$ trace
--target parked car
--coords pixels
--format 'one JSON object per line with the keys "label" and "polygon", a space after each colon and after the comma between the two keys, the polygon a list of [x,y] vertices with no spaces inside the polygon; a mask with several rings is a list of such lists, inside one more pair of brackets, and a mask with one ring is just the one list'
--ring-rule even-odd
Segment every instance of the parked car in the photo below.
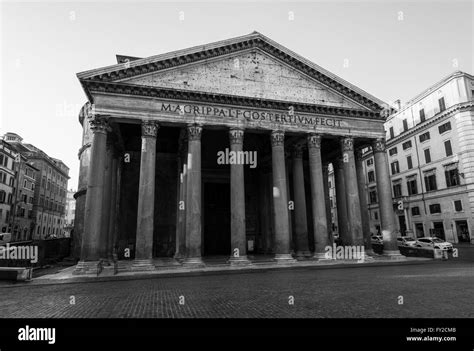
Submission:
{"label": "parked car", "polygon": [[374,234],[371,237],[371,244],[378,244],[383,245],[383,237],[382,235]]}
{"label": "parked car", "polygon": [[0,233],[0,245],[5,245],[7,243],[11,242],[12,236],[12,234],[10,233]]}
{"label": "parked car", "polygon": [[420,248],[431,249],[439,249],[443,250],[452,251],[453,250],[453,246],[452,244],[441,239],[437,237],[424,237],[417,240],[415,246]]}
{"label": "parked car", "polygon": [[413,237],[409,236],[401,236],[397,238],[397,244],[398,246],[407,247],[413,247],[416,245],[416,241]]}

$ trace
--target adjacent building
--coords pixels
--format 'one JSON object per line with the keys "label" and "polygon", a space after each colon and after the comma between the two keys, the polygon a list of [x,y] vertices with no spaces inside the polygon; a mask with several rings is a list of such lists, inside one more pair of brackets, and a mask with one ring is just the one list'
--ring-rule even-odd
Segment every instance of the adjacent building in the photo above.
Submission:
{"label": "adjacent building", "polygon": [[[393,206],[397,227],[400,233],[418,237],[429,236],[437,236],[453,243],[464,242],[474,244],[474,84],[474,77],[469,74],[457,71],[430,87],[402,106],[397,107],[397,112],[389,116],[385,125],[387,145],[387,155],[389,159],[390,185],[394,201]],[[377,177],[372,149],[366,148],[363,156],[366,196],[370,221],[370,230],[375,233],[380,231],[380,210],[377,186]]]}
{"label": "adjacent building", "polygon": [[[30,144],[24,143],[21,137],[14,133],[6,133],[4,139],[21,155],[24,165],[24,175],[19,177],[20,184],[19,188],[17,201],[20,201],[15,208],[25,215],[27,219],[31,219],[34,224],[30,224],[32,231],[31,235],[32,239],[43,239],[61,237],[65,235],[64,225],[65,221],[65,211],[69,168],[60,160],[51,157],[36,147]],[[27,170],[35,170],[34,175]]]}
{"label": "adjacent building", "polygon": [[12,228],[11,225],[11,211],[13,200],[15,181],[15,171],[14,162],[16,157],[16,153],[13,147],[5,141],[0,139],[0,233],[11,233]]}
{"label": "adjacent building", "polygon": [[64,229],[65,229],[66,236],[71,237],[71,233],[74,227],[75,212],[76,206],[76,201],[74,197],[75,192],[77,191],[69,189],[67,192],[65,215]]}

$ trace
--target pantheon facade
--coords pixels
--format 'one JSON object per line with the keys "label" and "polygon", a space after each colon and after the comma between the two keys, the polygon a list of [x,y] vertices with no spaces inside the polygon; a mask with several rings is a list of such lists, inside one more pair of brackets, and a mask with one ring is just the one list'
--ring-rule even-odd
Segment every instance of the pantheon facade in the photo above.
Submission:
{"label": "pantheon facade", "polygon": [[[77,74],[88,100],[78,116],[83,129],[83,144],[79,152],[81,164],[74,235],[74,255],[79,259],[75,274],[95,273],[98,266],[118,262],[130,270],[153,270],[157,259],[191,267],[203,267],[207,257],[226,257],[229,265],[251,264],[258,255],[267,255],[279,263],[291,264],[297,259],[324,259],[325,247],[333,244],[327,175],[329,163],[334,167],[340,237],[344,245],[364,245],[370,253],[370,232],[363,170],[360,149],[371,146],[375,156],[377,191],[385,255],[398,256],[392,198],[384,137],[385,103],[257,32],[248,35],[146,58],[117,56],[117,64]],[[250,154],[255,157],[253,165],[244,162]],[[226,162],[218,162],[221,153],[227,154]]]}

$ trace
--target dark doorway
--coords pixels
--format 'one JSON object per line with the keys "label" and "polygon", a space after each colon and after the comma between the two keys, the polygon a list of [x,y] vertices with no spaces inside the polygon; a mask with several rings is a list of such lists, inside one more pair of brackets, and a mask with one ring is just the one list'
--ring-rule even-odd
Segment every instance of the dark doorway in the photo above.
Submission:
{"label": "dark doorway", "polygon": [[444,227],[443,222],[433,222],[433,233],[432,235],[444,240],[445,240],[445,238]]}
{"label": "dark doorway", "polygon": [[461,221],[456,221],[456,230],[459,242],[470,242],[470,238],[468,228],[467,221],[463,220]]}
{"label": "dark doorway", "polygon": [[204,244],[204,255],[230,255],[231,250],[230,231],[230,184],[226,183],[205,183],[204,186]]}
{"label": "dark doorway", "polygon": [[424,227],[423,223],[415,223],[416,237],[419,238],[423,237],[425,236],[424,231]]}
{"label": "dark doorway", "polygon": [[405,217],[404,215],[402,216],[398,216],[399,220],[399,224],[401,236],[405,236],[406,234],[406,224]]}

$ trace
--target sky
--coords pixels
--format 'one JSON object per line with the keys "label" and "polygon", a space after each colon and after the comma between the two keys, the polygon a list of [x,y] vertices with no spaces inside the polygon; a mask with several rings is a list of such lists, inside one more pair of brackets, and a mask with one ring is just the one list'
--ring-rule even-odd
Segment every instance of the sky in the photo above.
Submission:
{"label": "sky", "polygon": [[115,64],[115,54],[145,57],[247,34],[255,30],[384,101],[389,103],[399,99],[404,103],[446,76],[457,70],[474,73],[473,49],[474,17],[472,1],[443,1],[433,2],[424,0],[404,2],[362,1],[334,1],[274,2],[264,1],[218,2],[94,1],[70,2],[17,2],[0,0],[0,134],[15,132],[51,156],[62,160],[70,169],[69,189],[77,189],[79,167],[78,152],[82,142],[82,128],[78,121],[79,110],[87,100],[76,76],[78,72]]}

